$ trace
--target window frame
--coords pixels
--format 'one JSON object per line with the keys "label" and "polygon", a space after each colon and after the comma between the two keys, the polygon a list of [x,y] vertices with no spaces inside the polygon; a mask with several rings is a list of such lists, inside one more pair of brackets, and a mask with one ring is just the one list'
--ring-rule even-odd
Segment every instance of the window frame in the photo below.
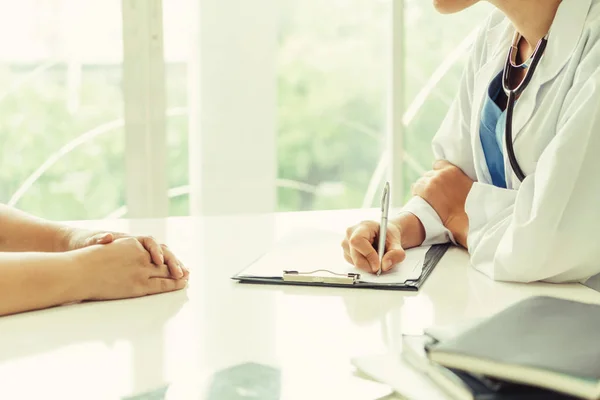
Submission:
{"label": "window frame", "polygon": [[168,195],[166,137],[166,87],[163,22],[163,7],[162,0],[122,0],[123,78],[125,148],[125,195],[129,218],[159,218],[168,216]]}
{"label": "window frame", "polygon": [[405,113],[406,109],[405,100],[406,95],[405,74],[406,69],[405,62],[405,21],[404,0],[391,0],[391,25],[389,74],[390,80],[388,99],[388,130],[387,141],[384,151],[384,157],[388,159],[387,165],[389,166],[387,176],[391,186],[391,203],[394,208],[403,206],[405,196],[404,189],[404,163],[405,159],[404,152]]}

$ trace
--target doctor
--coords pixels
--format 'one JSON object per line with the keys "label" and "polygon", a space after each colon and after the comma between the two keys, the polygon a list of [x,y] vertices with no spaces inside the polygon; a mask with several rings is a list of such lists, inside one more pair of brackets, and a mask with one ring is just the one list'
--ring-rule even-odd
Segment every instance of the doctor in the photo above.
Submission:
{"label": "doctor", "polygon": [[[468,249],[473,267],[495,280],[524,282],[541,281],[556,282],[583,281],[600,271],[600,0],[487,0],[497,8],[483,26],[472,50],[457,96],[433,141],[433,149],[436,161],[432,169],[412,186],[413,197],[390,223],[382,269],[387,270],[404,258],[404,248],[452,241]],[[343,245],[346,260],[365,271],[377,271],[379,258],[373,246],[378,230],[378,222],[364,222],[348,229]],[[458,12],[473,5],[480,0],[434,0],[435,8],[444,13]]]}

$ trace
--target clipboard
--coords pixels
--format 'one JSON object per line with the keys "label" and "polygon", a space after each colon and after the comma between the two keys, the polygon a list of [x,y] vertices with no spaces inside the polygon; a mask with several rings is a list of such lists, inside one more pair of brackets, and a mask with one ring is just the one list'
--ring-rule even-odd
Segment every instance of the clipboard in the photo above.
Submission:
{"label": "clipboard", "polygon": [[[350,271],[341,272],[326,268],[310,269],[310,263],[307,263],[307,268],[286,268],[285,262],[281,262],[281,268],[279,268],[278,273],[252,274],[247,273],[253,265],[261,261],[265,254],[239,273],[231,278],[241,283],[327,287],[408,291],[418,291],[433,271],[450,246],[449,244],[431,246],[426,252],[418,275],[400,282],[368,282],[361,280],[369,274],[354,268]],[[300,254],[304,248],[304,254],[312,252],[315,257],[319,255],[319,251],[310,245],[306,246],[306,240],[288,240],[288,248],[291,256]],[[331,232],[327,238],[319,243],[324,244],[319,249],[331,253],[330,249],[336,251],[334,255],[338,261],[345,262],[339,250],[339,235],[334,236],[335,240],[331,240]],[[310,235],[319,237],[318,233],[311,232]]]}

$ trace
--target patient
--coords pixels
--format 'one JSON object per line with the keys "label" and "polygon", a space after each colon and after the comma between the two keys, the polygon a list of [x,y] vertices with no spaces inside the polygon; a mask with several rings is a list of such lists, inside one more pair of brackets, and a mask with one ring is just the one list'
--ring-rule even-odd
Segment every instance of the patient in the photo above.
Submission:
{"label": "patient", "polygon": [[102,300],[130,298],[178,290],[186,287],[189,273],[167,246],[157,243],[152,237],[144,236],[137,237],[121,233],[92,231],[74,228],[40,219],[0,204],[0,315],[5,315],[86,300]]}

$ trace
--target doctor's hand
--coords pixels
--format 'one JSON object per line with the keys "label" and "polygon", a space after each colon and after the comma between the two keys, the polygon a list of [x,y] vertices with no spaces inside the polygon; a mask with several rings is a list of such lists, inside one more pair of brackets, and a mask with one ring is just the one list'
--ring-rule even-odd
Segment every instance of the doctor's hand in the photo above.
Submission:
{"label": "doctor's hand", "polygon": [[466,242],[468,231],[468,218],[465,211],[465,205],[467,197],[474,183],[461,169],[446,161],[442,160],[438,160],[434,164],[433,170],[428,172],[412,186],[412,194],[421,197],[433,207],[442,221],[445,227],[451,231],[459,244],[466,248],[467,244]]}
{"label": "doctor's hand", "polygon": [[[364,221],[356,225],[348,228],[342,244],[346,261],[358,268],[366,272],[375,273],[379,270],[379,258],[377,250],[375,246],[378,237],[380,224],[374,221]],[[382,266],[382,271],[389,271],[394,265],[403,261],[406,255],[402,246],[400,226],[390,221],[387,231],[386,240],[386,252],[383,259]]]}
{"label": "doctor's hand", "polygon": [[82,229],[71,229],[67,235],[67,250],[75,250],[95,245],[107,245],[119,239],[134,238],[140,243],[150,256],[153,263],[158,266],[167,265],[171,274],[172,278],[178,279],[190,273],[189,272],[166,245],[158,243],[152,236],[134,236],[123,233],[102,231],[98,232],[90,231]]}

